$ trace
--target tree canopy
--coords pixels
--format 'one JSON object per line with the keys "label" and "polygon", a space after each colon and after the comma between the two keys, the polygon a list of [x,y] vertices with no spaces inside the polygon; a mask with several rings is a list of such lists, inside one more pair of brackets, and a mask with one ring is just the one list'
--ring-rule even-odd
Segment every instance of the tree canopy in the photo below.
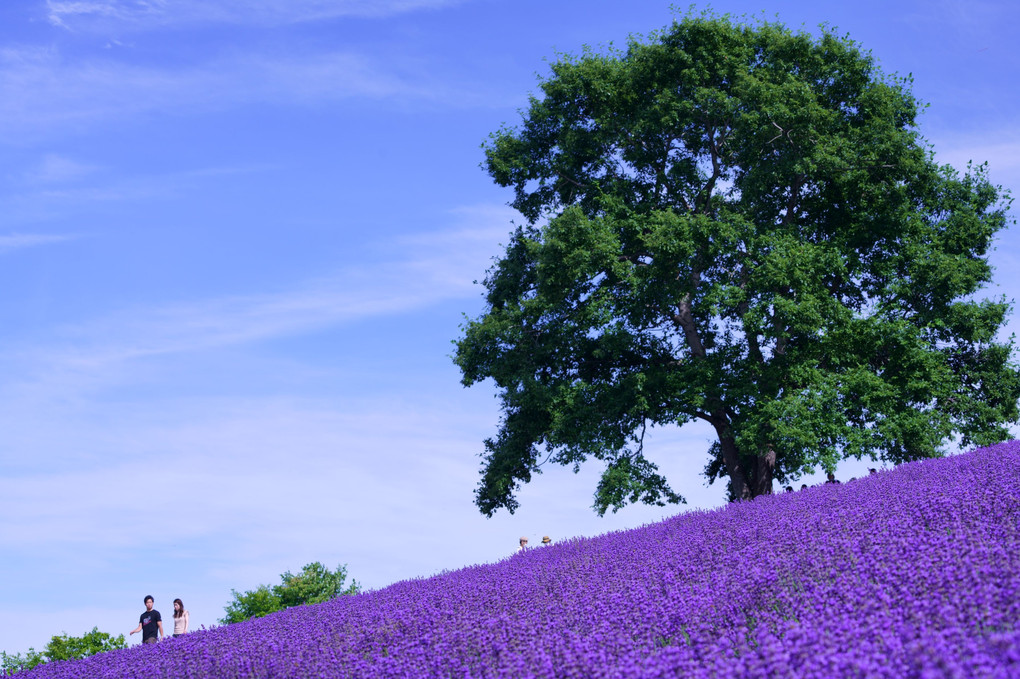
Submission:
{"label": "tree canopy", "polygon": [[220,621],[225,624],[234,623],[256,617],[262,617],[271,613],[298,605],[320,603],[344,595],[357,594],[360,590],[359,584],[352,579],[350,585],[346,584],[347,572],[345,566],[338,566],[335,571],[331,571],[320,562],[314,562],[304,566],[301,572],[295,575],[288,571],[281,575],[281,583],[275,586],[261,585],[255,589],[239,593],[235,590],[231,590],[232,600],[225,608],[226,615]]}
{"label": "tree canopy", "polygon": [[1007,424],[1017,421],[1020,375],[1013,361],[1013,342],[995,339],[1011,308],[1010,301],[975,296],[992,277],[987,255],[995,234],[1008,223],[1009,194],[990,183],[985,166],[971,166],[964,174],[939,164],[917,128],[919,104],[910,91],[910,79],[886,75],[858,44],[823,27],[816,37],[772,22],[736,23],[724,16],[689,15],[647,38],[632,39],[625,50],[586,51],[555,61],[519,125],[494,132],[485,148],[487,170],[497,184],[514,189],[513,205],[525,218],[485,278],[487,309],[465,324],[454,355],[466,386],[491,378],[499,390],[503,414],[498,433],[487,441],[476,503],[485,515],[519,506],[514,494],[540,470],[543,458],[576,468],[591,457],[606,464],[594,498],[598,513],[633,502],[683,502],[643,450],[647,427],[707,421],[718,436],[708,451],[705,474],[727,479],[731,499],[750,498],[849,456],[898,462],[942,455],[955,446],[984,445],[1008,438]]}

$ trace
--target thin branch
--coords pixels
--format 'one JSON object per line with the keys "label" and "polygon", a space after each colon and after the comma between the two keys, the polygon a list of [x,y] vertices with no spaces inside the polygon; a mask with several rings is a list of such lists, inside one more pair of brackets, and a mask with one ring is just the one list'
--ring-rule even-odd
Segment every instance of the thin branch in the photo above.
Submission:
{"label": "thin branch", "polygon": [[766,143],[767,145],[772,144],[775,140],[780,138],[784,136],[787,132],[776,123],[774,121],[770,121],[772,125],[778,129],[781,132]]}
{"label": "thin branch", "polygon": [[704,198],[702,202],[702,210],[707,212],[710,203],[711,195],[717,180],[721,175],[718,150],[715,138],[715,127],[709,126],[706,130],[709,140],[710,153],[713,171],[711,176],[702,191]]}
{"label": "thin branch", "polygon": [[589,188],[588,185],[581,184],[575,180],[564,174],[558,175],[559,179],[567,182],[577,187],[578,188],[585,189]]}
{"label": "thin branch", "polygon": [[535,464],[535,469],[538,469],[543,466],[548,462],[552,456],[554,451],[550,450],[547,455],[545,460],[544,460],[540,463],[536,465]]}

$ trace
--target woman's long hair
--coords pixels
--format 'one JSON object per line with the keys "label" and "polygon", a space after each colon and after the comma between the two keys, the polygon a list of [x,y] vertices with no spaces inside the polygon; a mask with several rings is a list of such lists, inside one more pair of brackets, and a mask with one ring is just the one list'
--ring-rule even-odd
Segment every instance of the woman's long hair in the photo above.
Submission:
{"label": "woman's long hair", "polygon": [[174,614],[175,618],[181,617],[185,611],[182,600],[178,598],[173,600],[173,603],[179,605],[179,609],[175,609]]}

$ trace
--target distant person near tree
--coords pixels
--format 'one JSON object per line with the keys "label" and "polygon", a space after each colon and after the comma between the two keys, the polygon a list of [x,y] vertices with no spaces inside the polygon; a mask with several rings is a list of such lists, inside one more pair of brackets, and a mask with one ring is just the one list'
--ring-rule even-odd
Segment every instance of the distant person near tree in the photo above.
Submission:
{"label": "distant person near tree", "polygon": [[181,599],[178,598],[173,600],[174,610],[174,628],[173,637],[179,637],[188,632],[189,613],[184,607]]}
{"label": "distant person near tree", "polygon": [[154,600],[151,595],[147,595],[144,599],[146,610],[140,616],[138,627],[130,632],[130,636],[140,631],[142,631],[142,644],[154,644],[160,639],[165,637],[160,614],[157,610],[154,610]]}
{"label": "distant person near tree", "polygon": [[827,474],[827,478],[826,483],[829,484],[840,484],[840,483],[835,477],[833,472],[828,472]]}

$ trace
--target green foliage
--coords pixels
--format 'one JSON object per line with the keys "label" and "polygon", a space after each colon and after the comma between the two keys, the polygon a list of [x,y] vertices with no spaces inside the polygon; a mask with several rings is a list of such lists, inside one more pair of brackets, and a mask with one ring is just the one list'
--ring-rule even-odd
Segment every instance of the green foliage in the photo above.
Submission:
{"label": "green foliage", "polygon": [[305,604],[320,603],[344,595],[356,594],[360,589],[358,584],[352,579],[351,585],[344,587],[347,576],[346,567],[339,565],[335,571],[331,571],[318,561],[305,565],[300,573],[293,575],[288,571],[281,575],[282,584],[276,589],[284,608]]}
{"label": "green foliage", "polygon": [[340,596],[355,594],[360,591],[360,587],[356,581],[352,579],[350,585],[346,585],[347,572],[345,566],[338,566],[335,571],[331,571],[318,561],[305,565],[300,573],[294,574],[288,571],[281,575],[281,584],[273,586],[261,585],[254,590],[239,593],[235,590],[231,590],[233,599],[225,608],[226,615],[220,622],[227,624],[238,622],[299,605],[323,602]]}
{"label": "green foliage", "polygon": [[752,498],[819,466],[829,469],[848,455],[898,462],[942,455],[953,445],[985,445],[1008,437],[1007,424],[1017,421],[1020,374],[1013,362],[1013,341],[994,340],[1011,308],[1005,299],[979,300],[974,296],[992,277],[986,255],[996,233],[1007,225],[1008,193],[988,182],[985,166],[970,167],[964,175],[938,163],[914,126],[918,107],[906,79],[884,76],[857,43],[822,28],[817,38],[768,21],[745,26],[707,14],[686,17],[626,50],[565,56],[556,62],[518,127],[493,133],[486,149],[487,170],[497,183],[514,190],[513,205],[527,218],[486,277],[487,310],[465,325],[454,356],[467,386],[491,378],[501,392],[503,416],[498,435],[488,440],[476,502],[484,514],[517,508],[516,491],[540,470],[542,458],[576,468],[591,457],[606,464],[594,498],[598,513],[636,501],[658,504],[682,501],[643,453],[647,426],[707,421],[716,432],[706,469],[709,479],[726,478],[732,498]]}
{"label": "green foliage", "polygon": [[95,627],[82,637],[70,637],[65,634],[52,637],[44,652],[49,661],[79,659],[110,650],[126,648],[127,644],[123,634],[114,637],[109,634],[100,631]]}
{"label": "green foliage", "polygon": [[10,655],[5,652],[0,652],[0,676],[6,676],[35,667],[46,662],[80,659],[103,652],[127,647],[124,635],[112,636],[95,628],[81,637],[74,637],[63,634],[53,637],[41,653],[30,648],[25,655],[20,654]]}
{"label": "green foliage", "polygon": [[261,617],[280,610],[284,608],[274,588],[266,585],[261,585],[255,589],[240,593],[235,590],[231,590],[232,600],[225,608],[226,615],[221,619],[222,623],[227,624],[234,623],[257,617]]}
{"label": "green foliage", "polygon": [[0,676],[9,676],[19,672],[33,668],[47,661],[44,655],[31,648],[24,654],[9,654],[0,650]]}

